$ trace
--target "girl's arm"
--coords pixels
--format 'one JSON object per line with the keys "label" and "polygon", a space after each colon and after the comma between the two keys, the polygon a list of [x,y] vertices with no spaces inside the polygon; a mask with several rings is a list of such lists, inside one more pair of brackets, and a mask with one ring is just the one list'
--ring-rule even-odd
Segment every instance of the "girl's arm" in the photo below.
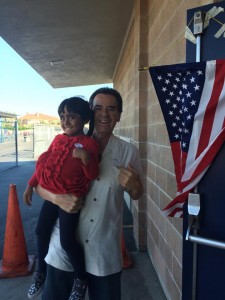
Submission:
{"label": "girl's arm", "polygon": [[90,138],[86,146],[86,149],[81,148],[77,148],[75,147],[73,151],[73,157],[81,159],[83,166],[83,170],[85,177],[89,179],[89,180],[93,180],[96,179],[99,174],[99,147],[97,141],[91,138]]}
{"label": "girl's arm", "polygon": [[29,206],[33,205],[32,204],[32,203],[33,187],[28,184],[23,195],[23,199],[25,204]]}

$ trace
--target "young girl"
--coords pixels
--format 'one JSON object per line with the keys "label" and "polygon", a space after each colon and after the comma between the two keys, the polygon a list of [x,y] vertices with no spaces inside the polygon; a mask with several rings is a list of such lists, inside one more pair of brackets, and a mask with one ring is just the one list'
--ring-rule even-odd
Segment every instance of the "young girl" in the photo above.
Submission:
{"label": "young girl", "polygon": [[[94,127],[94,122],[88,102],[78,97],[74,97],[66,99],[59,105],[58,112],[62,129],[65,132],[56,136],[47,151],[41,154],[37,162],[35,172],[29,181],[26,189],[24,193],[24,201],[29,207],[32,203],[33,188],[39,185],[53,193],[58,194],[73,194],[78,197],[82,197],[88,192],[90,181],[94,180],[98,175],[99,149],[96,141],[90,137]],[[86,280],[84,256],[83,250],[79,243],[75,238],[75,230],[78,220],[79,212],[74,214],[68,213],[48,201],[44,201],[39,217],[36,229],[38,254],[38,269],[34,276],[34,280],[28,292],[28,298],[33,298],[42,291],[46,275],[46,264],[44,260],[47,253],[52,230],[55,221],[59,218],[60,230],[60,241],[70,260],[74,268],[74,283],[69,300],[79,300],[84,299],[87,286]],[[83,131],[85,124],[89,122],[89,131],[86,136]]]}

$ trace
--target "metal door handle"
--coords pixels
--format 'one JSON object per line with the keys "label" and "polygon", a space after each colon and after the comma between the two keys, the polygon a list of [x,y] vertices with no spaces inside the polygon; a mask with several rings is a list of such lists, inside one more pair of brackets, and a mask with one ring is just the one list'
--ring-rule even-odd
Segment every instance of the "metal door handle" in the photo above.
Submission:
{"label": "metal door handle", "polygon": [[191,235],[187,233],[186,240],[187,240],[194,243],[200,244],[217,248],[225,249],[225,242],[219,241],[220,240],[209,239],[201,236],[195,235]]}

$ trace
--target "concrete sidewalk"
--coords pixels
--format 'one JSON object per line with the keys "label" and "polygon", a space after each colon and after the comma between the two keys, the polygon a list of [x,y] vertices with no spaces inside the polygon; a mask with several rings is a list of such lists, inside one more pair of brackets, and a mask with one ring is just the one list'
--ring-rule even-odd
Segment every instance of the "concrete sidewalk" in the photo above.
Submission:
{"label": "concrete sidewalk", "polygon": [[[134,267],[127,269],[123,270],[122,275],[122,300],[167,300],[163,292],[156,275],[153,267],[148,256],[145,252],[135,252],[131,253],[134,260]],[[24,300],[28,299],[26,295],[28,289],[32,278],[32,274],[28,276],[19,277],[7,279],[0,279],[0,300]],[[41,300],[41,294],[34,299]],[[88,300],[88,295],[85,299]]]}
{"label": "concrete sidewalk", "polygon": [[[2,170],[0,169],[0,225],[0,258],[2,258],[3,247],[4,245],[5,225],[6,219],[8,198],[9,186],[11,183],[16,184],[18,198],[19,200],[21,215],[23,222],[24,232],[27,245],[28,255],[36,255],[36,245],[35,228],[41,205],[42,205],[42,201],[36,194],[33,199],[33,204],[31,208],[28,208],[23,204],[22,197],[28,179],[31,175],[34,169],[35,161],[33,159],[20,162],[18,166],[11,168]],[[122,300],[164,300],[166,299],[147,252],[139,252],[135,251],[134,247],[129,245],[133,245],[133,241],[128,241],[127,246],[134,260],[134,267],[122,271]],[[31,281],[32,274],[28,276],[12,278],[0,279],[0,300],[23,300],[27,299],[26,293]],[[125,232],[125,240],[132,239],[131,234]],[[42,296],[34,298],[40,300]]]}

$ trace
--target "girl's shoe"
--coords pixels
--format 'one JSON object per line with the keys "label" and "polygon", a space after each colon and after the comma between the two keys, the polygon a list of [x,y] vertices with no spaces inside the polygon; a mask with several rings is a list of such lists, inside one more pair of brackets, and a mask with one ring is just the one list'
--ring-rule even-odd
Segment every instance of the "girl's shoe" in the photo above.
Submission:
{"label": "girl's shoe", "polygon": [[70,300],[84,300],[87,287],[87,282],[86,280],[82,280],[78,278],[74,280],[74,282],[71,293],[69,299]]}
{"label": "girl's shoe", "polygon": [[46,275],[47,274],[36,271],[34,274],[33,281],[28,291],[28,293],[27,295],[29,299],[32,299],[41,293],[43,289],[46,276]]}

